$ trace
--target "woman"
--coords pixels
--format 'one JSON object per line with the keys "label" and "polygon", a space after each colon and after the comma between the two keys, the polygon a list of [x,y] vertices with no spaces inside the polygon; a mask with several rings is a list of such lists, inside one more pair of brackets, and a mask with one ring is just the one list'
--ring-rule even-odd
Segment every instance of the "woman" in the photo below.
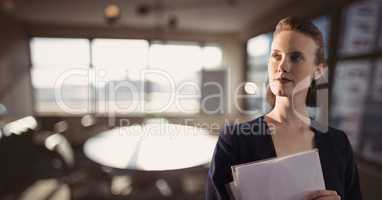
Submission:
{"label": "woman", "polygon": [[303,197],[307,200],[361,200],[357,167],[353,157],[352,149],[347,137],[344,132],[330,127],[324,132],[317,129],[309,118],[306,105],[307,100],[315,80],[321,77],[326,67],[324,56],[322,33],[311,22],[297,18],[290,17],[281,20],[276,27],[272,44],[271,53],[268,64],[268,74],[270,82],[267,98],[273,109],[268,113],[248,122],[227,126],[222,130],[217,143],[208,176],[206,199],[229,199],[226,188],[226,184],[232,181],[231,166],[268,158],[278,157],[318,148],[322,167],[326,190],[316,191],[308,193]]}

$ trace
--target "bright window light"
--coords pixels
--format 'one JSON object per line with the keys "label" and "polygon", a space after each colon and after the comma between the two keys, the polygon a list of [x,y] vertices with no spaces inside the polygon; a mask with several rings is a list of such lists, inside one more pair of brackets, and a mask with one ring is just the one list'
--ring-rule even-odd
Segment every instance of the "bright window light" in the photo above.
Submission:
{"label": "bright window light", "polygon": [[82,39],[60,38],[32,38],[30,43],[31,51],[31,57],[32,63],[34,67],[46,67],[51,68],[54,66],[64,67],[67,68],[81,66],[89,66],[90,61],[90,57],[89,52],[90,47],[88,39]]}
{"label": "bright window light", "polygon": [[[129,79],[134,80],[139,78],[140,72],[143,69],[147,67],[149,47],[148,41],[144,40],[122,39],[94,39],[92,45],[92,54],[93,64],[99,73],[103,73],[103,79],[110,80],[124,80]],[[102,69],[102,72],[98,71]]]}
{"label": "bright window light", "polygon": [[202,49],[203,58],[203,64],[204,68],[208,69],[212,68],[213,69],[221,66],[223,56],[222,51],[219,47],[213,46],[207,46]]}
{"label": "bright window light", "polygon": [[[59,105],[58,101],[75,110],[81,109],[80,113],[85,113],[93,111],[100,113],[112,111],[118,113],[153,112],[199,112],[200,102],[200,89],[201,69],[214,70],[222,67],[222,50],[216,45],[203,46],[194,42],[167,42],[155,41],[150,44],[147,40],[131,39],[97,39],[59,38],[41,38],[37,37],[30,40],[32,64],[31,74],[36,102],[36,111],[41,113],[66,113]],[[173,102],[166,110],[157,111],[164,106],[168,104],[174,94],[189,95],[181,100],[182,109],[177,108]],[[151,70],[151,74],[142,77],[142,72],[146,69]],[[58,90],[60,99],[56,99]],[[191,94],[193,98],[188,98]]]}
{"label": "bright window light", "polygon": [[269,53],[270,49],[270,45],[271,39],[268,35],[264,34],[253,38],[248,41],[247,46],[247,51],[250,57],[251,56],[261,56],[266,55]]}
{"label": "bright window light", "polygon": [[123,66],[127,67],[132,66],[147,66],[148,51],[149,43],[145,40],[120,39],[95,39],[92,43],[92,52],[93,64],[97,66]]}
{"label": "bright window light", "polygon": [[66,111],[70,112],[76,109],[76,113],[83,113],[88,111],[90,98],[89,93],[90,79],[89,81],[90,63],[90,47],[88,39],[54,38],[32,38],[30,42],[32,66],[31,72],[32,82],[34,88],[34,92],[37,112],[63,112],[63,107],[67,108]]}
{"label": "bright window light", "polygon": [[160,69],[167,71],[178,72],[193,71],[197,71],[201,69],[202,65],[202,56],[201,47],[196,45],[191,45],[169,44],[153,44],[150,49],[150,59],[149,64],[151,68],[155,68]]}

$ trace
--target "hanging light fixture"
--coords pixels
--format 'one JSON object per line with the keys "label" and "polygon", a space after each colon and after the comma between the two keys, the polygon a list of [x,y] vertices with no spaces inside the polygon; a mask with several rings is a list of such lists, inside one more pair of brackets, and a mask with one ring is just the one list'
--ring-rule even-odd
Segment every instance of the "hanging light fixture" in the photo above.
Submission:
{"label": "hanging light fixture", "polygon": [[136,9],[136,13],[140,16],[144,17],[150,14],[151,12],[152,14],[153,8],[151,5],[145,4],[141,4],[139,5],[138,5]]}
{"label": "hanging light fixture", "polygon": [[170,18],[168,20],[168,27],[172,29],[176,29],[178,27],[178,23],[179,21],[177,16],[173,15],[174,16],[170,16]]}
{"label": "hanging light fixture", "polygon": [[1,10],[5,11],[7,13],[11,13],[15,11],[15,7],[16,7],[14,0],[3,0],[1,3]]}
{"label": "hanging light fixture", "polygon": [[104,10],[104,16],[108,24],[114,24],[120,19],[121,15],[121,11],[120,7],[116,4],[111,3],[106,6]]}

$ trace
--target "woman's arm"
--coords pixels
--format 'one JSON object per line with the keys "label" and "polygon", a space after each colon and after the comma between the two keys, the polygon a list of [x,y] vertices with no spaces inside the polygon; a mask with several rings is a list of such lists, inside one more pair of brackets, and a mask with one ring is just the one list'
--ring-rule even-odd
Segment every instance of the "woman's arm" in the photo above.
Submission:
{"label": "woman's arm", "polygon": [[348,200],[360,200],[362,199],[361,195],[359,179],[358,171],[356,162],[355,161],[353,151],[350,143],[345,133],[344,134],[347,153],[347,159],[345,175],[345,199]]}
{"label": "woman's arm", "polygon": [[226,189],[226,184],[232,181],[231,167],[234,160],[234,156],[233,133],[234,133],[233,126],[227,126],[220,131],[220,132],[218,141],[216,145],[208,174],[207,183],[206,196],[206,200],[222,200],[229,199],[228,193]]}
{"label": "woman's arm", "polygon": [[341,146],[341,153],[340,155],[344,157],[345,167],[345,175],[344,192],[343,196],[339,196],[336,191],[332,190],[322,190],[316,191],[309,193],[304,196],[304,200],[362,200],[361,196],[359,180],[357,166],[353,155],[353,151],[350,143],[346,135],[343,131],[337,130],[338,140],[336,140]]}

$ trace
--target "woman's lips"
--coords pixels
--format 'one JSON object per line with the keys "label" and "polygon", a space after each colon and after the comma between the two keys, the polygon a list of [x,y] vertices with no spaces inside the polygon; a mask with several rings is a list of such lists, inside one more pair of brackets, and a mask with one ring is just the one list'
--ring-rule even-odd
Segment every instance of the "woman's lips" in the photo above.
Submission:
{"label": "woman's lips", "polygon": [[275,80],[277,80],[281,82],[293,82],[293,80],[291,76],[291,75],[284,73],[280,73],[282,74],[278,74],[275,76]]}
{"label": "woman's lips", "polygon": [[280,82],[281,83],[288,83],[293,81],[285,78],[277,78],[279,79],[275,79],[275,80]]}

